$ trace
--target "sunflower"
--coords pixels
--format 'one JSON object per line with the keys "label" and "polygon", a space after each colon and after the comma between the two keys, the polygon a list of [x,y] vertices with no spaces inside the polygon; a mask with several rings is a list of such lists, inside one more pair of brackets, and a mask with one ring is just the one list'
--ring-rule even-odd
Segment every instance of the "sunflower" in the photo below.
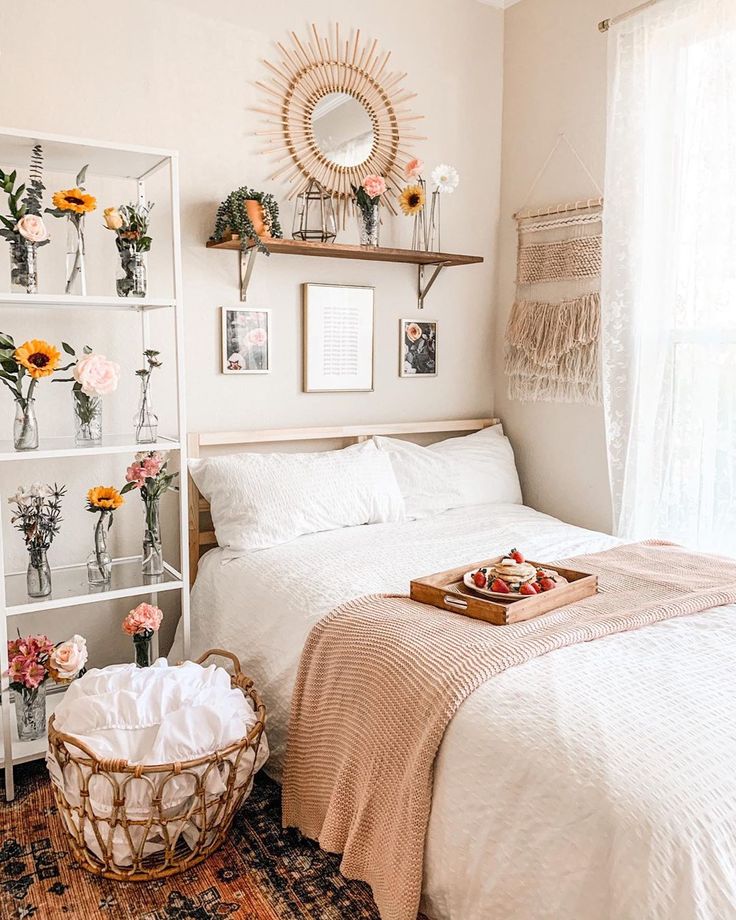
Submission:
{"label": "sunflower", "polygon": [[26,369],[32,378],[39,379],[53,374],[59,363],[61,356],[60,352],[52,345],[42,340],[33,339],[24,343],[15,350],[14,358],[17,363]]}
{"label": "sunflower", "polygon": [[75,187],[71,189],[59,191],[53,194],[52,201],[53,205],[61,211],[67,211],[79,214],[90,212],[96,209],[96,198],[90,195],[81,189]]}
{"label": "sunflower", "polygon": [[410,185],[403,190],[399,198],[399,202],[402,212],[407,216],[412,216],[420,212],[424,206],[425,202],[425,195],[424,191],[420,185]]}
{"label": "sunflower", "polygon": [[98,486],[89,490],[87,494],[88,505],[90,510],[109,510],[113,511],[117,509],[124,503],[124,499],[118,490],[113,487]]}

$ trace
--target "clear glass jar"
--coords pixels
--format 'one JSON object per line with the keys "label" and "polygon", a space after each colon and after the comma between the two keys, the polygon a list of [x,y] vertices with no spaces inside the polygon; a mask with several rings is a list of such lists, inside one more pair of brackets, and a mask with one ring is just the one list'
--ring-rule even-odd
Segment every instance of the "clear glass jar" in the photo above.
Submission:
{"label": "clear glass jar", "polygon": [[102,439],[102,398],[98,396],[88,396],[80,390],[72,390],[73,405],[75,426],[75,443],[83,444],[99,443]]}
{"label": "clear glass jar", "polygon": [[358,218],[360,237],[360,245],[367,247],[378,247],[380,234],[380,212],[379,205],[377,204],[365,210],[357,207]]}
{"label": "clear glass jar", "polygon": [[158,435],[158,417],[154,412],[151,405],[150,372],[147,372],[141,379],[141,388],[138,409],[134,417],[134,425],[136,442],[143,444],[156,442]]}
{"label": "clear glass jar", "polygon": [[429,226],[427,234],[427,247],[428,251],[437,252],[441,252],[440,217],[440,212],[441,192],[436,188],[432,194],[429,222]]}
{"label": "clear glass jar", "polygon": [[119,248],[120,260],[116,283],[116,289],[118,297],[145,297],[147,289],[147,274],[144,254],[125,246]]}
{"label": "clear glass jar", "polygon": [[39,442],[38,425],[35,412],[35,398],[21,400],[16,400],[16,405],[13,429],[13,438],[15,450],[21,451],[37,449]]}
{"label": "clear glass jar", "polygon": [[21,239],[10,243],[11,277],[11,292],[34,294],[38,293],[37,258],[37,244]]}
{"label": "clear glass jar", "polygon": [[47,557],[46,550],[31,548],[29,551],[29,562],[27,570],[27,592],[30,597],[45,597],[49,595],[52,589],[51,578],[51,572]]}
{"label": "clear glass jar", "polygon": [[76,218],[68,217],[67,221],[66,279],[65,294],[86,295],[87,291],[86,282],[85,257],[84,215],[80,215]]}
{"label": "clear glass jar", "polygon": [[102,510],[99,515],[99,519],[95,527],[94,538],[95,547],[93,552],[88,556],[87,565],[88,581],[91,586],[110,585],[112,573],[112,560],[107,548],[107,536],[111,520],[110,512]]}
{"label": "clear glass jar", "polygon": [[44,737],[47,723],[46,716],[46,692],[45,683],[41,683],[35,690],[15,691],[15,710],[18,736],[20,741],[33,741]]}
{"label": "clear glass jar", "polygon": [[140,668],[149,667],[152,663],[152,640],[153,632],[149,630],[145,632],[136,634],[133,637],[135,656],[135,665]]}
{"label": "clear glass jar", "polygon": [[164,564],[161,538],[159,498],[145,502],[146,518],[146,526],[142,548],[142,575],[147,576],[161,576],[164,572]]}

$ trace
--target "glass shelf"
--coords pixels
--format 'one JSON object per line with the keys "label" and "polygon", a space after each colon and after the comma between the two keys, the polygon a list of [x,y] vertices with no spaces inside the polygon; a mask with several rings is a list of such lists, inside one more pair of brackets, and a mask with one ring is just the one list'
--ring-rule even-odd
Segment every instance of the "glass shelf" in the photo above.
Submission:
{"label": "glass shelf", "polygon": [[170,298],[123,298],[111,296],[100,296],[88,295],[84,296],[44,294],[29,294],[0,292],[0,306],[14,307],[52,309],[66,308],[104,311],[115,310],[136,312],[170,308],[175,307],[175,301]]}
{"label": "glass shelf", "polygon": [[128,453],[132,454],[146,450],[172,451],[179,450],[181,445],[177,438],[162,436],[155,442],[146,444],[136,443],[131,433],[122,435],[105,435],[99,444],[88,446],[77,445],[73,436],[40,438],[38,450],[16,451],[11,440],[0,440],[0,462],[5,462],[43,459]]}
{"label": "glass shelf", "polygon": [[141,557],[114,559],[110,586],[92,586],[88,584],[86,563],[54,568],[51,574],[52,594],[44,598],[29,598],[26,588],[26,572],[5,575],[6,609],[8,617],[51,609],[90,604],[121,598],[179,589],[183,587],[183,581],[180,573],[166,563],[164,575],[155,577],[141,575]]}

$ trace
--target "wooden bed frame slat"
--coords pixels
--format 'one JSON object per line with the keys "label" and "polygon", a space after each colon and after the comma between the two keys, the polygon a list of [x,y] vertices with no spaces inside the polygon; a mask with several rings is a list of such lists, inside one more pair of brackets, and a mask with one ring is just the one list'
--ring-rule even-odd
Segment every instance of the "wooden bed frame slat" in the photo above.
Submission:
{"label": "wooden bed frame slat", "polygon": [[[238,446],[246,449],[250,445],[286,442],[329,441],[344,441],[358,443],[369,439],[374,436],[402,436],[436,434],[448,434],[477,431],[498,423],[498,418],[474,418],[385,424],[303,428],[261,429],[241,431],[205,433],[191,433],[188,437],[188,453],[190,458],[198,458],[204,448],[228,447]],[[189,548],[191,585],[195,580],[201,555],[218,543],[209,516],[209,503],[202,497],[190,476],[189,481]]]}

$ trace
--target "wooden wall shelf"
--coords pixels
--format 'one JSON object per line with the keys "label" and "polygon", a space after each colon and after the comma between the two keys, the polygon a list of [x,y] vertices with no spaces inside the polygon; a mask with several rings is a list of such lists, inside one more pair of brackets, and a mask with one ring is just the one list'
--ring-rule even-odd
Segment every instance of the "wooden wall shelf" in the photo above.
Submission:
{"label": "wooden wall shelf", "polygon": [[[417,292],[419,309],[423,308],[425,297],[443,268],[448,267],[482,263],[484,258],[479,256],[383,247],[364,247],[356,245],[336,243],[306,242],[298,240],[275,239],[264,241],[270,253],[287,254],[316,257],[400,263],[416,265],[418,278]],[[241,300],[245,300],[257,250],[252,245],[244,253],[240,247],[240,238],[234,234],[230,239],[219,242],[209,241],[207,247],[213,249],[238,251],[241,255]],[[425,284],[423,271],[425,267],[434,267],[433,273]]]}

